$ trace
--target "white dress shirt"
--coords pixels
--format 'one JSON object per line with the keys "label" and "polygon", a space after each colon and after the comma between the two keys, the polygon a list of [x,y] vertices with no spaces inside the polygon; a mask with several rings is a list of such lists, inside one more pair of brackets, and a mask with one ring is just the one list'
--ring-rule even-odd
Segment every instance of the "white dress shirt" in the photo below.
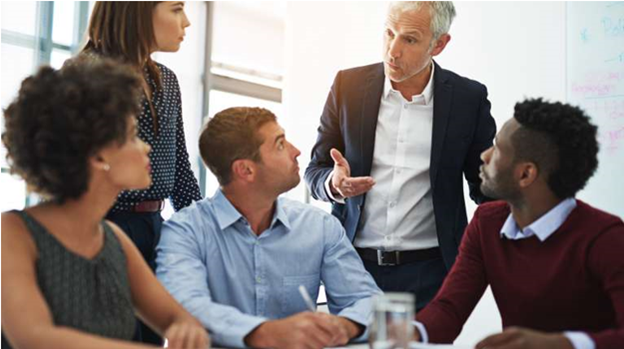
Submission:
{"label": "white dress shirt", "polygon": [[354,245],[361,248],[371,248],[388,251],[425,249],[438,246],[429,171],[433,120],[433,85],[434,65],[429,80],[422,94],[413,96],[411,101],[406,100],[399,91],[393,89],[390,81],[386,76],[376,129],[371,175],[377,183],[367,194],[358,231],[355,238]]}

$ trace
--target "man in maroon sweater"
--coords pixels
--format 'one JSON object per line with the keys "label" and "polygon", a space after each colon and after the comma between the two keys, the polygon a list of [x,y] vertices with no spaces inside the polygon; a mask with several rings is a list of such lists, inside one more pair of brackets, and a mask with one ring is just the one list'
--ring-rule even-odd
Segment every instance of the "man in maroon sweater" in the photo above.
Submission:
{"label": "man in maroon sweater", "polygon": [[482,192],[487,196],[504,200],[480,205],[464,235],[456,262],[434,300],[416,316],[419,323],[418,339],[435,343],[449,343],[455,339],[486,288],[490,285],[502,318],[504,332],[486,338],[477,344],[476,348],[501,349],[523,348],[624,349],[624,224],[621,219],[574,199],[575,194],[582,189],[597,167],[597,153],[596,128],[579,108],[559,103],[550,103],[537,99],[516,103],[514,117],[505,124],[497,136],[495,145],[481,154],[484,164],[481,168]]}

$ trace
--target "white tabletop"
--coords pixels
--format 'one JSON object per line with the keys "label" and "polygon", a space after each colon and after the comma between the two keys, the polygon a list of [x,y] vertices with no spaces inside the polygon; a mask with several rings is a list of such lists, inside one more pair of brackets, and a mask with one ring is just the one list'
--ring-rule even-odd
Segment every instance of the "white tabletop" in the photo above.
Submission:
{"label": "white tabletop", "polygon": [[[412,342],[410,345],[410,349],[473,349],[473,347],[467,346],[458,345],[438,344],[427,344]],[[344,347],[328,348],[326,349],[368,349],[370,348],[369,344],[365,343],[366,344],[352,344]]]}
{"label": "white tabletop", "polygon": [[[412,342],[410,345],[410,349],[473,349],[473,347],[462,345],[427,344]],[[347,346],[343,347],[327,348],[328,349],[368,349],[370,348],[368,343],[364,343],[362,344],[351,344]],[[227,348],[221,347],[214,347],[211,349],[225,349]]]}

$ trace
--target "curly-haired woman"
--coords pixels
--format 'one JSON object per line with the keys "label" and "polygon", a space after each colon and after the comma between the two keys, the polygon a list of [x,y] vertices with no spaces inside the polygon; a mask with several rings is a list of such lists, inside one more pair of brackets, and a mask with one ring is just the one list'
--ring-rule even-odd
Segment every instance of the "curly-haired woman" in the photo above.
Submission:
{"label": "curly-haired woman", "polygon": [[137,74],[128,68],[105,60],[79,60],[59,70],[46,67],[23,81],[18,97],[5,109],[5,131],[2,136],[11,170],[25,180],[30,189],[47,198],[44,203],[22,210],[2,213],[2,313],[3,349],[9,343],[16,348],[138,348],[145,346],[125,341],[131,339],[135,330],[135,313],[169,339],[170,347],[199,348],[208,346],[208,337],[201,325],[180,306],[159,283],[129,238],[114,224],[103,219],[122,190],[146,188],[151,184],[149,153],[151,148],[137,137],[136,116],[138,112],[141,82]]}
{"label": "curly-haired woman", "polygon": [[[141,74],[143,95],[138,120],[138,137],[153,147],[150,156],[152,168],[152,185],[144,190],[123,191],[106,218],[119,225],[135,244],[151,268],[155,269],[155,249],[159,239],[162,221],[161,214],[166,199],[170,199],[176,212],[200,199],[201,193],[189,162],[184,132],[179,83],[173,71],[151,59],[150,55],[155,52],[178,52],[186,29],[190,25],[184,10],[185,2],[110,2],[104,1],[95,3],[88,30],[88,41],[81,55],[110,57],[128,64]],[[142,324],[135,340],[159,344],[160,339]]]}

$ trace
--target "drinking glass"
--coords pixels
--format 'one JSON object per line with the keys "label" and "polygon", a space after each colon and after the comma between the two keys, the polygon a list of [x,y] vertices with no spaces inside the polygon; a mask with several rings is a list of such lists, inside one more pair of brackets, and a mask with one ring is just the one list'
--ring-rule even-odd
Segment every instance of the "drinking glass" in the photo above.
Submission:
{"label": "drinking glass", "polygon": [[409,349],[409,343],[413,338],[413,334],[414,328],[412,323],[414,319],[415,298],[414,294],[408,293],[384,293],[386,294],[376,296],[373,301],[374,313],[369,335],[369,344],[371,349]]}

